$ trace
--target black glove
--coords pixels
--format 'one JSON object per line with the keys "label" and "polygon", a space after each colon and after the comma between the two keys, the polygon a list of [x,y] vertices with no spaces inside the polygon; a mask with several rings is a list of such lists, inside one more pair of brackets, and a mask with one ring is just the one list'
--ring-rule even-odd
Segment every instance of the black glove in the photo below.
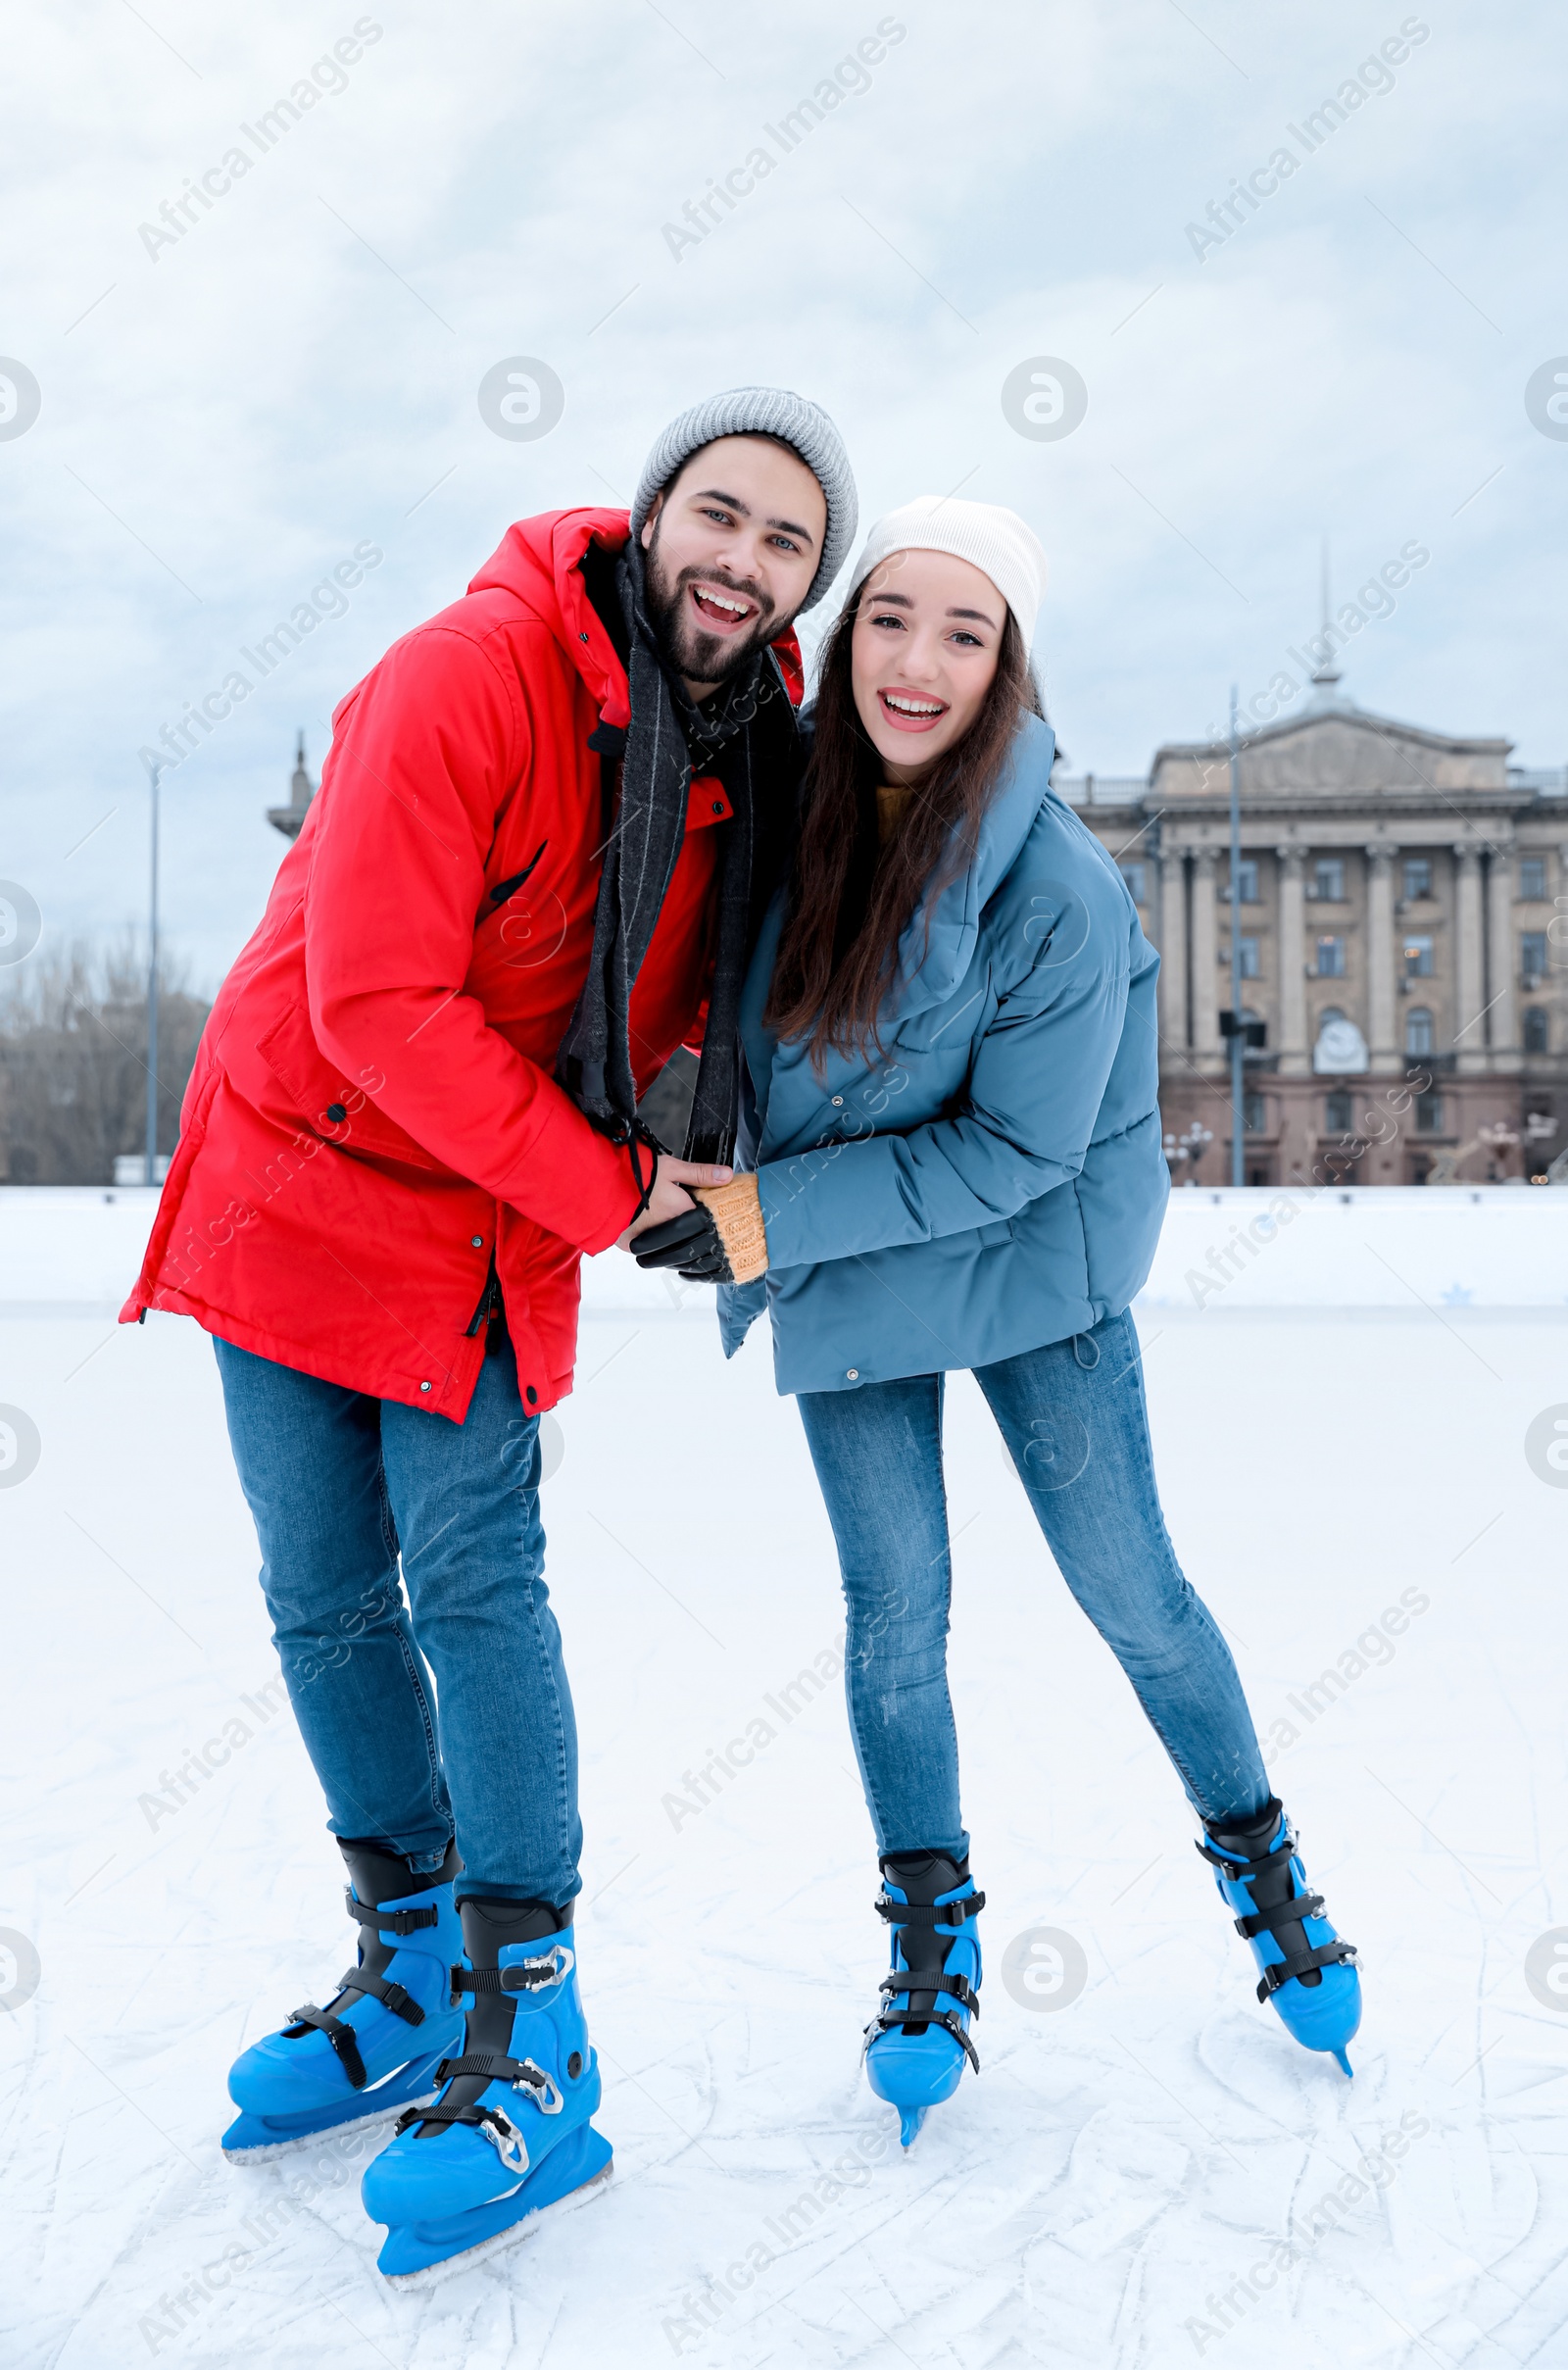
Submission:
{"label": "black glove", "polygon": [[713,1216],[708,1209],[700,1205],[635,1236],[630,1247],[639,1266],[651,1269],[674,1269],[687,1280],[715,1283],[733,1283],[734,1275]]}

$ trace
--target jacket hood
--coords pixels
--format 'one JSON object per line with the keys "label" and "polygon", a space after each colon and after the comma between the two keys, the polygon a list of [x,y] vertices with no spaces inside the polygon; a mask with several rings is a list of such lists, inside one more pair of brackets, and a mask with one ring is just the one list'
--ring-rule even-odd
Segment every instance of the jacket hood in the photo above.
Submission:
{"label": "jacket hood", "polygon": [[543,514],[515,522],[466,587],[469,594],[503,591],[515,596],[551,630],[610,723],[624,726],[629,718],[625,674],[589,598],[579,565],[592,542],[618,553],[628,539],[629,516],[624,510],[581,508]]}
{"label": "jacket hood", "polygon": [[[584,554],[593,542],[618,554],[629,537],[629,514],[624,510],[579,508],[543,514],[514,523],[466,588],[471,595],[502,590],[518,598],[553,633],[599,707],[606,722],[623,728],[629,720],[627,686],[623,668],[588,595],[580,568]],[[803,691],[803,663],[793,626],[770,645],[793,704],[799,705]]]}

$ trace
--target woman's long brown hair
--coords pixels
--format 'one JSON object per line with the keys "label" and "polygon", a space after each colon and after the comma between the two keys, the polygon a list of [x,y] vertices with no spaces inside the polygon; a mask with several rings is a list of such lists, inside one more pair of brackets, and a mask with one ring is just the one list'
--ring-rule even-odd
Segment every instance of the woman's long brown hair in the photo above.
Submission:
{"label": "woman's long brown hair", "polygon": [[826,646],[816,693],[814,745],[805,786],[805,814],[763,1023],[778,1037],[808,1042],[812,1064],[820,1075],[829,1054],[880,1051],[876,1017],[896,978],[900,941],[924,894],[934,897],[967,868],[1023,712],[1042,713],[1023,639],[1010,610],[1006,615],[994,680],[968,733],[917,778],[900,822],[885,847],[878,847],[876,793],[883,766],[855,708],[852,674],[852,638],[864,584],[848,603]]}

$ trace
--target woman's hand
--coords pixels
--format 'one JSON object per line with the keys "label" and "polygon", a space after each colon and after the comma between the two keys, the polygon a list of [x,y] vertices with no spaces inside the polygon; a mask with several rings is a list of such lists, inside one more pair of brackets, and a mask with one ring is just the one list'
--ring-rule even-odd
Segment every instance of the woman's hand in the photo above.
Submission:
{"label": "woman's hand", "polygon": [[730,1182],[734,1170],[722,1165],[689,1162],[660,1152],[656,1157],[655,1182],[648,1206],[617,1239],[616,1247],[627,1251],[638,1235],[696,1208],[687,1186],[711,1187]]}
{"label": "woman's hand", "polygon": [[661,1227],[647,1230],[635,1253],[640,1266],[674,1269],[686,1280],[726,1284],[747,1283],[765,1274],[769,1262],[757,1174],[747,1172],[721,1188],[695,1188],[695,1208]]}

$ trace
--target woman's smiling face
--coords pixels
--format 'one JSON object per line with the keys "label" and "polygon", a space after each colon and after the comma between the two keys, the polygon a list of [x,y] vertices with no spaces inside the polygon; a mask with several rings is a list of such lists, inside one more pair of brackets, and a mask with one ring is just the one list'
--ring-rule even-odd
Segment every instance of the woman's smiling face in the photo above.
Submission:
{"label": "woman's smiling face", "polygon": [[959,742],[971,727],[996,675],[1007,607],[990,578],[973,564],[944,553],[913,549],[894,553],[872,572],[862,593],[852,636],[852,679],[857,710],[891,783],[908,782]]}

